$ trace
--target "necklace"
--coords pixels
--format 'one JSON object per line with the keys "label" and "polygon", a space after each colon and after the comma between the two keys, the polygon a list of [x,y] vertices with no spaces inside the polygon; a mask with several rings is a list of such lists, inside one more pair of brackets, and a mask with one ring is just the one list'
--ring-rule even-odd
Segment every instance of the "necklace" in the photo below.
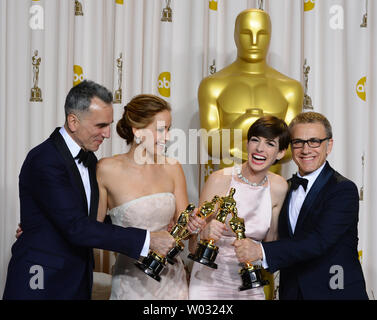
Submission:
{"label": "necklace", "polygon": [[241,167],[238,167],[237,170],[237,175],[239,179],[240,179],[251,186],[255,187],[262,186],[266,183],[267,179],[267,174],[260,183],[251,182],[246,178],[242,175],[241,171]]}

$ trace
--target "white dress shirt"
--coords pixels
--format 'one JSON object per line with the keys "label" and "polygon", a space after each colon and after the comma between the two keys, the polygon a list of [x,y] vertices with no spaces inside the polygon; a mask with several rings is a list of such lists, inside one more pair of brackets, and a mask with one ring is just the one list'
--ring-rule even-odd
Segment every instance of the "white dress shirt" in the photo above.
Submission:
{"label": "white dress shirt", "polygon": [[[88,215],[90,211],[91,190],[90,184],[88,168],[83,165],[82,163],[78,164],[78,159],[75,159],[75,162],[80,173],[84,187],[86,195],[88,206]],[[63,126],[59,131],[63,138],[70,151],[73,158],[77,156],[81,149],[81,148],[71,137],[67,132]],[[150,241],[150,233],[147,229],[144,245],[140,254],[142,256],[147,256],[149,251]]]}
{"label": "white dress shirt", "polygon": [[301,184],[296,190],[292,191],[291,197],[289,205],[289,218],[291,226],[292,232],[294,233],[299,214],[304,201],[312,186],[326,164],[324,163],[321,167],[316,170],[308,175],[302,176],[298,173],[297,174],[298,177],[303,178],[308,180],[306,191],[304,189]]}
{"label": "white dress shirt", "polygon": [[[88,215],[90,211],[91,190],[90,185],[90,184],[88,168],[83,165],[83,163],[78,164],[78,159],[75,159],[75,162],[78,169],[80,173],[84,187],[87,200],[88,208]],[[72,157],[75,158],[78,154],[80,152],[81,148],[71,137],[67,132],[63,126],[59,131],[65,141],[66,144],[71,153]]]}
{"label": "white dress shirt", "polygon": [[[300,211],[306,196],[309,192],[315,181],[325,166],[326,161],[322,166],[313,172],[307,175],[301,176],[297,171],[297,176],[308,180],[306,191],[304,189],[301,184],[297,189],[292,191],[288,209],[290,222],[292,231],[294,233]],[[267,263],[263,246],[261,244],[263,257],[262,260],[262,264],[263,268],[268,269],[268,263]]]}

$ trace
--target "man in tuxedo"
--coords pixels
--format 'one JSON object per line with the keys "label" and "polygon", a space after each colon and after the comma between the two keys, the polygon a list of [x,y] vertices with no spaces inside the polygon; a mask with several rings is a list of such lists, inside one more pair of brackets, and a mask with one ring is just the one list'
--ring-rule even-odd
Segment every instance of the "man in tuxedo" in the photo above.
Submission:
{"label": "man in tuxedo", "polygon": [[175,240],[167,231],[151,232],[135,228],[125,228],[96,221],[99,195],[95,172],[97,160],[94,153],[105,139],[110,137],[110,126],[113,120],[112,93],[102,86],[91,81],[84,81],[71,89],[66,98],[65,107],[66,122],[62,128],[56,128],[49,138],[29,152],[23,164],[19,177],[19,189],[22,233],[12,247],[12,255],[9,265],[3,299],[90,299],[91,295],[94,259],[92,247],[119,252],[136,259],[141,255],[147,255],[150,248],[164,255],[175,245]]}
{"label": "man in tuxedo", "polygon": [[368,299],[362,269],[358,259],[358,233],[357,229],[359,204],[358,190],[355,184],[335,171],[326,160],[333,147],[332,131],[330,123],[322,114],[312,112],[298,114],[290,124],[292,156],[298,167],[298,174],[293,176],[288,182],[290,186],[279,217],[279,240],[270,242],[257,243],[250,239],[237,240],[234,244],[237,256],[240,262],[253,261],[261,259],[263,266],[273,273],[280,269],[280,277],[279,298],[292,300],[297,299]]}

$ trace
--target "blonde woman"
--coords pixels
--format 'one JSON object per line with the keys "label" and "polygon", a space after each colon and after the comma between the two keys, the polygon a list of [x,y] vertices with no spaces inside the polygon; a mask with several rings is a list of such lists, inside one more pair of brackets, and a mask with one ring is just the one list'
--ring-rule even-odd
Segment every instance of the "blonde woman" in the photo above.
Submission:
{"label": "blonde woman", "polygon": [[[108,158],[104,158],[99,161],[97,167],[97,176],[100,194],[98,220],[103,222],[107,212],[112,219],[112,223],[126,227],[135,227],[154,231],[167,230],[169,225],[175,222],[180,212],[184,210],[188,204],[185,177],[181,165],[176,161],[166,158],[164,154],[166,141],[170,138],[168,133],[171,123],[171,109],[169,104],[164,100],[156,96],[144,94],[135,97],[125,106],[123,115],[117,124],[117,133],[131,145],[129,152]],[[167,265],[160,275],[161,281],[157,281],[148,276],[135,266],[135,261],[123,255],[118,255],[113,274],[111,299],[188,299],[188,287],[183,261],[178,257],[175,265]]]}

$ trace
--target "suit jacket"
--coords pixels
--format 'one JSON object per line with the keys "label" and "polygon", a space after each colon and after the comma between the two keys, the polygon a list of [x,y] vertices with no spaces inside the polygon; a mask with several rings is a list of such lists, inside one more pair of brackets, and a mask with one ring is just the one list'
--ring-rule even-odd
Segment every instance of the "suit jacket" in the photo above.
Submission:
{"label": "suit jacket", "polygon": [[146,231],[134,228],[127,228],[101,223],[96,221],[98,205],[98,187],[95,174],[96,159],[93,153],[92,163],[88,168],[91,186],[91,202],[89,218],[86,196],[81,177],[75,162],[62,136],[57,128],[48,139],[30,151],[23,164],[19,177],[19,188],[22,234],[12,247],[12,256],[9,263],[6,283],[3,299],[90,299],[92,284],[92,273],[94,264],[92,247],[119,252],[134,258],[138,258],[145,240]]}
{"label": "suit jacket", "polygon": [[279,241],[265,242],[263,246],[270,272],[274,272],[280,269],[280,278],[279,299],[368,299],[365,287],[365,283],[357,252],[358,236],[357,226],[358,222],[359,199],[357,186],[352,182],[333,170],[327,162],[307,195],[301,208],[294,233],[292,231],[289,219],[289,203],[292,191],[289,190],[284,202],[279,218]]}

